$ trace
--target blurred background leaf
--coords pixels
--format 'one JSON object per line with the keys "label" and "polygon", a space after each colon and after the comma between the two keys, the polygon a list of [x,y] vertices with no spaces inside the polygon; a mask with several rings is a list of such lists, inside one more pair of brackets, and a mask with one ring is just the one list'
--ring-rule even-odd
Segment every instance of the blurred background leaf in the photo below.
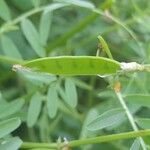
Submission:
{"label": "blurred background leaf", "polygon": [[5,142],[0,145],[0,150],[11,150],[9,149],[14,150],[20,149],[19,148],[23,142],[22,141],[20,138],[16,137],[13,138],[5,140]]}
{"label": "blurred background leaf", "polygon": [[2,36],[1,39],[3,51],[6,56],[19,59],[22,59],[22,57],[19,51],[16,46],[11,39],[10,39],[6,36]]}
{"label": "blurred background leaf", "polygon": [[93,120],[87,124],[87,129],[94,132],[95,131],[100,130],[104,128],[110,127],[116,124],[120,123],[121,120],[125,117],[125,113],[124,110],[120,109],[113,109],[111,110],[110,110],[106,112],[105,112]]}
{"label": "blurred background leaf", "polygon": [[58,108],[58,95],[55,87],[51,86],[50,86],[48,90],[47,97],[47,106],[48,114],[50,118],[54,118],[56,116]]}
{"label": "blurred background leaf", "polygon": [[7,135],[11,132],[15,130],[17,128],[18,128],[21,123],[20,119],[18,118],[10,118],[12,119],[8,119],[0,122],[0,138],[1,138]]}
{"label": "blurred background leaf", "polygon": [[4,1],[6,0],[1,0],[0,3],[0,16],[3,20],[7,21],[11,20],[11,13],[9,8],[6,2]]}
{"label": "blurred background leaf", "polygon": [[24,34],[26,38],[31,45],[32,47],[39,56],[44,57],[45,55],[45,51],[43,47],[42,46],[39,35],[37,31],[31,21],[27,19],[25,19],[24,21],[23,19],[21,26]]}
{"label": "blurred background leaf", "polygon": [[41,110],[42,102],[42,94],[41,96],[38,92],[36,93],[32,96],[28,110],[27,121],[27,125],[30,127],[34,126],[37,121]]}
{"label": "blurred background leaf", "polygon": [[76,107],[77,103],[77,98],[78,100],[77,95],[77,93],[76,88],[74,82],[70,79],[66,79],[65,82],[65,86],[66,100],[65,98],[66,102],[67,103],[72,107]]}

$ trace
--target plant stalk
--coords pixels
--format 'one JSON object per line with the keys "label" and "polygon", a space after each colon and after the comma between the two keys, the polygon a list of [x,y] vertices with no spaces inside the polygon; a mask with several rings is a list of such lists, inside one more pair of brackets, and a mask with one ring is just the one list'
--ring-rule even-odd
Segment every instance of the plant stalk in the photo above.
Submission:
{"label": "plant stalk", "polygon": [[[116,91],[115,92],[117,97],[122,106],[125,111],[131,125],[134,131],[138,131],[138,128],[131,113],[130,112],[123,98],[121,93]],[[147,150],[146,146],[143,139],[140,137],[139,138],[140,142],[143,149],[143,150]]]}
{"label": "plant stalk", "polygon": [[[61,142],[61,146],[62,148],[67,146],[72,148],[74,147],[78,147],[82,145],[95,144],[106,142],[111,142],[111,141],[127,139],[133,138],[146,136],[150,136],[150,130],[142,130],[140,131],[135,131],[123,133],[108,135],[101,136],[90,138],[81,139],[79,140],[67,141],[68,143],[63,142],[62,144]],[[31,148],[29,149],[38,148],[47,148],[56,149],[58,148],[58,144],[56,143],[38,143],[28,142],[24,142],[21,146],[22,149],[27,149]]]}

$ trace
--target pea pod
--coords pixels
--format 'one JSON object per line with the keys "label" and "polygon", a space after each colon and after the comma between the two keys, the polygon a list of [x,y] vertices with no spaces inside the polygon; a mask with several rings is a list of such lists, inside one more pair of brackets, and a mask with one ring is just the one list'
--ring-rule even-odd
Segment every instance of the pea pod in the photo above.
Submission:
{"label": "pea pod", "polygon": [[57,57],[48,57],[37,59],[30,61],[26,62],[23,66],[25,67],[32,68],[36,69],[37,71],[60,75],[97,75],[97,74],[101,75],[114,74],[119,70],[120,70],[120,63],[114,60],[108,59],[109,58],[90,56],[61,56]]}

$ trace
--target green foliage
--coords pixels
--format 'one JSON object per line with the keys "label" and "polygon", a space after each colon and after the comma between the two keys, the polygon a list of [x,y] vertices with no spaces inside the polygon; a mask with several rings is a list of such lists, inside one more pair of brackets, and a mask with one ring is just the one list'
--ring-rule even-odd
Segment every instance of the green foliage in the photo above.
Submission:
{"label": "green foliage", "polygon": [[140,150],[140,143],[139,139],[135,139],[130,149],[131,150]]}
{"label": "green foliage", "polygon": [[20,76],[21,77],[26,81],[27,81],[35,85],[39,85],[39,86],[44,84],[48,85],[53,82],[57,80],[56,76],[46,73],[37,72],[29,70],[24,69],[20,69],[19,71],[18,69],[18,73]]}
{"label": "green foliage", "polygon": [[[0,150],[7,150],[28,149],[38,150],[75,149],[87,150],[92,149],[97,150],[101,149],[105,150],[109,149],[114,150],[145,150],[149,148],[150,124],[149,111],[150,103],[149,86],[150,80],[149,76],[150,68],[150,37],[149,33],[150,29],[150,1],[128,0],[124,1],[106,0],[99,1],[93,0],[15,0],[0,0]],[[121,62],[137,62],[136,66],[141,69],[123,70]],[[128,64],[130,69],[134,66]]]}
{"label": "green foliage", "polygon": [[51,13],[47,13],[43,12],[40,20],[39,26],[39,30],[40,40],[43,46],[44,45],[45,46],[47,42],[49,35],[49,31],[51,27],[52,17],[52,13],[50,12]]}
{"label": "green foliage", "polygon": [[141,106],[150,107],[150,103],[149,98],[150,100],[150,95],[144,94],[129,94],[131,95],[127,95],[125,96],[125,100],[126,100],[130,103],[137,104]]}
{"label": "green foliage", "polygon": [[58,108],[58,95],[56,89],[56,87],[52,87],[54,86],[50,87],[49,87],[47,95],[47,106],[48,114],[50,118],[54,118],[56,116]]}
{"label": "green foliage", "polygon": [[95,131],[99,130],[115,125],[119,123],[119,125],[121,121],[122,123],[122,119],[125,117],[125,113],[124,110],[120,109],[112,109],[114,110],[110,110],[104,113],[93,120],[87,124],[87,129],[91,131]]}
{"label": "green foliage", "polygon": [[149,129],[150,127],[150,119],[148,118],[139,118],[137,119],[136,120],[137,123],[141,128],[145,129]]}
{"label": "green foliage", "polygon": [[0,108],[0,112],[1,116],[0,114],[0,119],[6,118],[13,114],[14,114],[19,111],[20,111],[24,104],[24,99],[20,99],[22,98],[15,100],[14,100],[8,103],[2,103],[1,101],[0,105],[1,103]]}
{"label": "green foliage", "polygon": [[38,94],[40,93],[35,93],[32,97],[30,101],[29,108],[28,109],[27,120],[27,124],[30,128],[31,127],[37,122],[41,109],[42,103],[42,95]]}
{"label": "green foliage", "polygon": [[1,144],[0,149],[1,150],[11,150],[9,149],[14,150],[20,149],[19,148],[23,142],[22,141],[20,138],[16,137],[13,138],[9,139],[6,139],[4,142],[4,143]]}
{"label": "green foliage", "polygon": [[12,40],[5,36],[2,36],[1,39],[3,50],[5,55],[9,57],[12,57],[18,59],[22,59],[22,57],[18,50],[16,46],[13,42]]}
{"label": "green foliage", "polygon": [[92,4],[92,3],[84,1],[78,0],[53,0],[57,2],[68,3],[76,6],[88,8],[92,9],[96,7]]}
{"label": "green foliage", "polygon": [[6,0],[1,0],[0,3],[0,16],[3,20],[8,21],[11,19],[11,16],[9,8],[6,2],[4,1]]}
{"label": "green foliage", "polygon": [[11,132],[13,131],[20,126],[21,122],[19,118],[12,118],[10,119],[6,119],[8,120],[1,121],[0,126],[0,138],[1,138],[7,135]]}
{"label": "green foliage", "polygon": [[42,46],[39,35],[31,21],[27,19],[24,19],[21,24],[22,29],[25,36],[28,41],[31,45],[32,47],[35,51],[40,57],[44,57],[45,55],[45,51],[43,47]]}
{"label": "green foliage", "polygon": [[71,106],[72,107],[76,107],[77,103],[77,98],[78,100],[77,95],[76,87],[74,83],[71,79],[66,79],[65,81],[65,85],[66,99],[65,99],[67,104]]}

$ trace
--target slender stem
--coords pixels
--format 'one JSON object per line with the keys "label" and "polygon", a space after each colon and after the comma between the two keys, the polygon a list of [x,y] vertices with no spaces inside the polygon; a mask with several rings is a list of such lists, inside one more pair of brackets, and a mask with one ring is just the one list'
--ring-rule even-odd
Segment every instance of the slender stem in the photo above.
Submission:
{"label": "slender stem", "polygon": [[[84,139],[76,140],[68,142],[67,146],[66,143],[60,143],[62,144],[61,147],[65,147],[66,146],[70,147],[74,148],[72,147],[77,147],[82,145],[95,144],[106,142],[109,142],[117,140],[127,139],[139,137],[148,136],[150,135],[150,130],[143,130],[139,131],[135,131],[123,133],[117,134],[108,135],[91,138],[88,138]],[[56,149],[58,148],[58,144],[56,143],[36,143],[28,142],[24,142],[21,146],[21,148],[26,149],[31,148],[29,149],[34,148],[49,148]]]}
{"label": "slender stem", "polygon": [[[2,29],[5,28],[5,26],[13,26],[21,22],[22,20],[23,19],[28,17],[39,12],[43,11],[51,6],[47,5],[45,6],[37,7],[19,16],[13,20],[10,21],[6,23],[1,27],[1,31],[0,34],[4,32],[5,32],[7,31]],[[68,4],[64,4],[63,6],[62,4],[62,8],[64,6],[68,6]],[[49,5],[55,4],[53,3]]]}
{"label": "slender stem", "polygon": [[77,140],[69,142],[69,146],[72,147],[76,147],[81,145],[90,144],[94,144],[98,143],[107,142],[118,140],[132,138],[141,136],[143,133],[143,131],[135,131],[131,132],[117,134],[109,135],[97,137],[84,139],[80,140]]}
{"label": "slender stem", "polygon": [[[116,91],[115,90],[116,96],[117,94],[118,99],[120,102],[126,113],[130,123],[134,131],[138,131],[138,128],[131,113],[130,112],[130,111],[127,106],[123,98],[121,93]],[[147,149],[145,144],[142,138],[140,136],[139,138],[140,142],[143,149],[144,150],[146,150]]]}
{"label": "slender stem", "polygon": [[22,19],[26,18],[32,15],[44,10],[46,7],[47,6],[42,6],[44,7],[40,7],[33,9],[32,10],[25,13],[19,16],[13,20],[10,21],[2,25],[0,30],[0,34],[3,34],[4,32],[8,32],[7,29],[7,27],[11,26],[15,26],[17,24],[22,21]]}
{"label": "slender stem", "polygon": [[43,7],[38,7],[31,10],[19,16],[13,20],[7,23],[9,25],[15,25],[22,21],[22,19],[26,18],[32,15],[44,10],[46,7],[47,6],[41,6]]}

